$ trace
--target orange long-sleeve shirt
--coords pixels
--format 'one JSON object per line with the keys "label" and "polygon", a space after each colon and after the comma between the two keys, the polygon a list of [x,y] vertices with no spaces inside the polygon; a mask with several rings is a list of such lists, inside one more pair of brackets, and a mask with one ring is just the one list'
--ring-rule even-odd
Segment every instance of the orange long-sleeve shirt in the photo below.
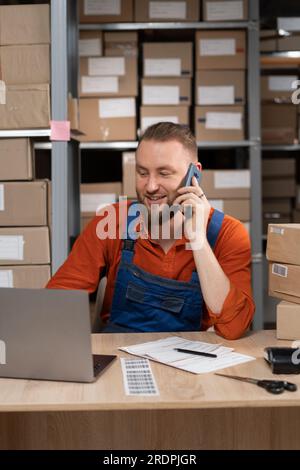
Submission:
{"label": "orange long-sleeve shirt", "polygon": [[[225,300],[220,314],[215,314],[204,304],[203,318],[201,328],[205,330],[213,325],[216,332],[227,339],[235,339],[241,336],[248,328],[252,320],[255,308],[251,291],[251,276],[250,272],[251,256],[249,236],[243,225],[238,220],[226,215],[214,249],[214,253],[224,272],[230,280],[230,290]],[[100,239],[97,235],[97,225],[105,215],[97,216],[91,221],[75,243],[69,257],[47,284],[46,288],[67,289],[80,289],[93,293],[97,288],[102,273],[106,267],[107,285],[101,315],[105,322],[109,317],[114,291],[114,286],[121,255],[122,241],[119,237],[119,225],[118,221],[119,205],[115,204],[117,218],[116,229],[117,238]],[[181,281],[189,281],[195,266],[192,251],[185,248],[187,240],[183,238],[175,242],[169,251],[165,253],[156,241],[149,239],[138,238],[135,244],[134,264],[152,274]],[[214,212],[212,208],[210,215]]]}

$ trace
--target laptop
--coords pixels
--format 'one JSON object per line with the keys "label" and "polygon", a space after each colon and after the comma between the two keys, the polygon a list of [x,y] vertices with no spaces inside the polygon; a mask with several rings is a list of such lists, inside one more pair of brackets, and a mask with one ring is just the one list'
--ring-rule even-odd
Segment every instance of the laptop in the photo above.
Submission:
{"label": "laptop", "polygon": [[72,290],[32,289],[0,288],[0,342],[1,346],[0,369],[0,377],[35,379],[80,382],[93,382],[112,362],[117,357],[114,355],[92,355],[91,344],[91,330],[88,293],[84,291]]}

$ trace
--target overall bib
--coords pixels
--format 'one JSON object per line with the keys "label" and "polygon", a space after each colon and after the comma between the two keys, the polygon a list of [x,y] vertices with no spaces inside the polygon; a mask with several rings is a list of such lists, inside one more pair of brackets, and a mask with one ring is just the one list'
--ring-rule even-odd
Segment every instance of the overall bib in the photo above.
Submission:
{"label": "overall bib", "polygon": [[[203,298],[197,272],[193,271],[190,281],[186,282],[166,278],[148,273],[133,263],[135,241],[130,238],[128,228],[133,217],[128,216],[127,225],[127,237],[124,241],[119,268],[116,279],[110,319],[103,331],[104,333],[121,332],[164,332],[187,331],[199,331],[201,326],[203,303]],[[207,238],[210,245],[213,250],[222,225],[224,214],[218,210],[214,210],[208,227]]]}

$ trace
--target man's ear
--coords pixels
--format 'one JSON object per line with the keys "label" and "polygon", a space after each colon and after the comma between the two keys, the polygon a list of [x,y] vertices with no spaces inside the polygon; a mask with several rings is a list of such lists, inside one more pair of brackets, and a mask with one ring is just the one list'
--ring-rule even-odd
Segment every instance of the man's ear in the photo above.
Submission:
{"label": "man's ear", "polygon": [[199,162],[198,162],[194,165],[200,170],[198,171],[202,171],[202,164]]}

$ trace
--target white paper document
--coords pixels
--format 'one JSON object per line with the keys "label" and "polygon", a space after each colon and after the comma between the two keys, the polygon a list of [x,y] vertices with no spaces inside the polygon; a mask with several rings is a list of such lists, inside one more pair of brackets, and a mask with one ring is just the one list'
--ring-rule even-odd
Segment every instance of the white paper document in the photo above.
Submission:
{"label": "white paper document", "polygon": [[125,57],[89,57],[88,60],[88,75],[93,76],[125,76]]}
{"label": "white paper document", "polygon": [[156,2],[150,1],[149,6],[149,15],[150,19],[167,19],[165,20],[173,19],[177,19],[179,20],[186,19],[186,1],[162,1]]}
{"label": "white paper document", "polygon": [[85,76],[81,76],[81,89],[83,93],[117,93],[119,90],[119,79],[117,76],[111,77],[103,77],[99,76],[95,77]]}
{"label": "white paper document", "polygon": [[144,59],[144,73],[145,77],[152,76],[156,77],[181,76],[181,58],[163,58],[159,59]]}
{"label": "white paper document", "polygon": [[145,105],[176,105],[180,104],[180,93],[179,86],[152,86],[144,85],[142,89],[143,103]]}
{"label": "white paper document", "polygon": [[199,48],[200,56],[218,56],[231,55],[235,55],[236,51],[236,42],[234,38],[227,39],[221,38],[223,39],[199,39]]}
{"label": "white paper document", "polygon": [[198,105],[217,105],[230,104],[234,104],[234,86],[198,86]]}
{"label": "white paper document", "polygon": [[[225,347],[220,344],[214,344],[197,341],[188,340],[180,337],[172,336],[167,338],[159,340],[126,347],[120,347],[119,349],[128,353],[158,362],[196,374],[206,373],[233,366],[256,359],[254,357],[233,352],[234,348]],[[179,352],[175,350],[177,348],[187,349],[195,351],[215,354],[217,357],[213,358]]]}
{"label": "white paper document", "polygon": [[208,2],[206,5],[206,15],[208,21],[242,20],[244,16],[243,7],[243,1],[239,0],[240,1],[233,1],[219,2],[221,1],[213,2]]}

